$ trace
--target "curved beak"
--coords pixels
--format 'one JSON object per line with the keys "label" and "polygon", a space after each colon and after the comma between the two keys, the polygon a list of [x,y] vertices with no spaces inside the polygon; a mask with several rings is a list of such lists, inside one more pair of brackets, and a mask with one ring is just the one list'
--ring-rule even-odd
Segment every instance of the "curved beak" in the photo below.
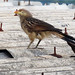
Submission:
{"label": "curved beak", "polygon": [[13,13],[18,14],[19,11],[17,10]]}

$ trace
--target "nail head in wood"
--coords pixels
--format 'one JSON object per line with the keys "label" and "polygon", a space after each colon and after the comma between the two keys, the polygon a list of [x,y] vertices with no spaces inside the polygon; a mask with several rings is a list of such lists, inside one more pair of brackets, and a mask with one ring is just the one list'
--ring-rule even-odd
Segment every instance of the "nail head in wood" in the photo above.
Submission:
{"label": "nail head in wood", "polygon": [[67,32],[67,28],[65,28],[65,34],[69,34]]}
{"label": "nail head in wood", "polygon": [[54,47],[54,53],[53,54],[49,54],[51,55],[58,58],[62,58],[62,56],[56,53],[56,47]]}
{"label": "nail head in wood", "polygon": [[0,25],[0,31],[4,31],[2,29],[2,22]]}
{"label": "nail head in wood", "polygon": [[75,20],[75,14],[74,12],[74,16],[73,20]]}
{"label": "nail head in wood", "polygon": [[43,71],[41,74],[42,75],[44,75]]}

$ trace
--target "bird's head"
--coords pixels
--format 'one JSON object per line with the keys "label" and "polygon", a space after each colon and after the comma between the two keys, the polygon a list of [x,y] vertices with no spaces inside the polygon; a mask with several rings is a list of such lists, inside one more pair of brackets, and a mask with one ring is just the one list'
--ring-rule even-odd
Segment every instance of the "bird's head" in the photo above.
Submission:
{"label": "bird's head", "polygon": [[19,15],[20,16],[31,17],[32,17],[31,13],[28,11],[24,9],[18,9],[20,10],[16,10],[14,13]]}

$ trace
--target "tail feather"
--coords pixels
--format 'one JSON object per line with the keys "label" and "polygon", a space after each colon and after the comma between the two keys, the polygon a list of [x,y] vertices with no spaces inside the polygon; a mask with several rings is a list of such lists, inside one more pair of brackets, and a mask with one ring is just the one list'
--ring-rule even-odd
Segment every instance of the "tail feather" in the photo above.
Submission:
{"label": "tail feather", "polygon": [[69,35],[65,34],[61,32],[58,33],[61,34],[66,37],[70,39],[75,41],[75,38]]}
{"label": "tail feather", "polygon": [[71,43],[72,42],[67,42],[68,44],[72,49],[75,54],[75,44]]}
{"label": "tail feather", "polygon": [[61,32],[58,32],[62,35],[64,36],[60,39],[62,39],[65,40],[67,43],[72,49],[75,54],[75,38],[69,35],[65,34]]}

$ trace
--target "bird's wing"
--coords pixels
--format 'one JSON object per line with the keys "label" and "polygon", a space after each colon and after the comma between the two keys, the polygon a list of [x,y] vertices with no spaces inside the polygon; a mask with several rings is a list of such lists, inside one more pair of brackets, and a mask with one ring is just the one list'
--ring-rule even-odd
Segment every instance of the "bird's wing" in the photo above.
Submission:
{"label": "bird's wing", "polygon": [[41,20],[36,19],[31,17],[32,18],[26,18],[26,22],[27,21],[30,28],[35,31],[57,31],[55,32],[59,31],[63,31],[60,29],[58,29],[53,26],[52,25],[45,22]]}

